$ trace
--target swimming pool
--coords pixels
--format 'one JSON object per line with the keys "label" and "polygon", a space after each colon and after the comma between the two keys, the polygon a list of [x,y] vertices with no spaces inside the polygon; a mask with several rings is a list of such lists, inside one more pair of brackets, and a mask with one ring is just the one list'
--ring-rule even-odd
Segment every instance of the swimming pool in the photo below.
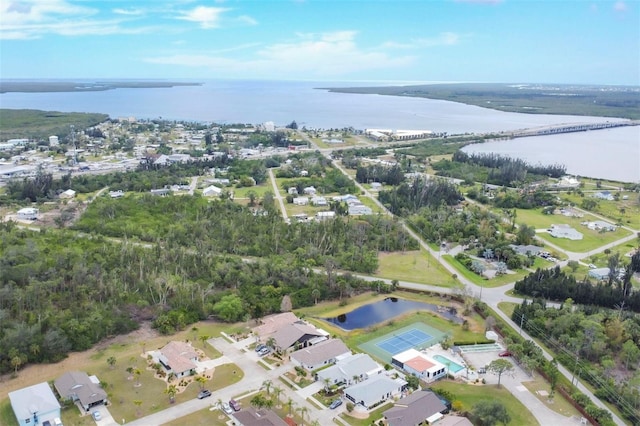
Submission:
{"label": "swimming pool", "polygon": [[453,361],[448,358],[438,354],[435,355],[434,354],[432,358],[448,367],[450,373],[456,373],[464,369],[465,367]]}

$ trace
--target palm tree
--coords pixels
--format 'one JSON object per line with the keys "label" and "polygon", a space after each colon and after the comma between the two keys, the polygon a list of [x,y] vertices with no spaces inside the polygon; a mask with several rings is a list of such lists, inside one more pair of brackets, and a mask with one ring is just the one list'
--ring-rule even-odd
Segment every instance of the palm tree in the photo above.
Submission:
{"label": "palm tree", "polygon": [[140,414],[141,416],[140,407],[143,401],[141,400],[134,400],[133,403],[136,407],[136,416],[138,416],[139,418]]}
{"label": "palm tree", "polygon": [[266,342],[266,346],[267,346],[273,349],[275,348],[276,342],[274,338],[273,337],[269,337]]}
{"label": "palm tree", "polygon": [[303,406],[298,409],[299,412],[301,417],[301,426],[304,425],[304,418],[305,416],[308,412],[309,411],[307,407]]}
{"label": "palm tree", "polygon": [[318,302],[318,298],[322,295],[321,294],[320,290],[316,287],[311,291],[311,295],[314,299],[314,303],[316,306]]}
{"label": "palm tree", "polygon": [[292,415],[293,406],[295,405],[294,401],[289,397],[286,404],[288,408],[288,416],[291,417]]}
{"label": "palm tree", "polygon": [[199,385],[200,389],[203,389],[204,387],[205,381],[206,383],[206,379],[205,377],[200,375],[195,378],[195,380]]}
{"label": "palm tree", "polygon": [[136,378],[136,386],[140,386],[140,378],[141,372],[140,370],[136,368],[133,372]]}
{"label": "palm tree", "polygon": [[276,401],[276,405],[277,407],[281,407],[280,400],[280,395],[282,394],[283,390],[282,388],[278,386],[274,386],[273,390]]}
{"label": "palm tree", "polygon": [[172,405],[175,401],[175,397],[177,393],[177,389],[176,385],[169,385],[168,387],[164,392],[169,396],[169,400]]}
{"label": "palm tree", "polygon": [[111,370],[112,369],[115,367],[116,362],[116,358],[113,356],[111,356],[106,360]]}
{"label": "palm tree", "polygon": [[206,344],[207,340],[211,337],[208,335],[200,335],[199,338],[202,342],[203,346],[204,349],[206,346]]}
{"label": "palm tree", "polygon": [[268,396],[269,394],[270,396],[270,391],[273,384],[271,380],[266,380],[262,383],[262,387],[260,388],[264,388]]}
{"label": "palm tree", "polygon": [[331,379],[327,377],[328,378],[323,379],[323,380],[325,387],[325,392],[329,393],[329,390]]}

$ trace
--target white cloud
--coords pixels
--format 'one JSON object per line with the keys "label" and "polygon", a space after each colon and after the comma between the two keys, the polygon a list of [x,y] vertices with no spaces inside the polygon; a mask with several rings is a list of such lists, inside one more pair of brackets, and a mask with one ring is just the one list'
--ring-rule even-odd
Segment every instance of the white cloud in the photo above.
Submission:
{"label": "white cloud", "polygon": [[237,20],[242,23],[253,26],[258,24],[258,21],[255,19],[249,16],[245,15],[242,15],[238,17]]}
{"label": "white cloud", "polygon": [[355,42],[355,31],[340,31],[331,33],[298,35],[295,40],[266,46],[256,51],[247,59],[223,56],[218,51],[207,54],[179,54],[146,58],[147,62],[198,68],[221,75],[235,76],[260,75],[264,78],[271,77],[279,78],[288,77],[306,78],[347,75],[356,72],[365,72],[370,70],[406,66],[412,63],[414,58],[410,56],[391,56],[383,52],[360,49]]}
{"label": "white cloud", "polygon": [[140,9],[130,8],[132,9],[129,9],[117,8],[112,10],[114,14],[130,16],[139,16],[143,14],[144,12]]}
{"label": "white cloud", "polygon": [[177,18],[179,19],[199,23],[200,27],[206,29],[217,28],[219,25],[220,18],[222,14],[230,9],[226,8],[199,6],[191,10],[181,12],[181,16]]}
{"label": "white cloud", "polygon": [[627,11],[627,6],[625,2],[623,1],[617,1],[613,6],[614,10],[618,12],[623,12]]}
{"label": "white cloud", "polygon": [[434,37],[413,39],[412,39],[407,42],[403,43],[390,41],[383,43],[382,47],[392,49],[415,49],[432,47],[437,46],[449,46],[459,44],[463,36],[459,34],[451,32],[443,32]]}

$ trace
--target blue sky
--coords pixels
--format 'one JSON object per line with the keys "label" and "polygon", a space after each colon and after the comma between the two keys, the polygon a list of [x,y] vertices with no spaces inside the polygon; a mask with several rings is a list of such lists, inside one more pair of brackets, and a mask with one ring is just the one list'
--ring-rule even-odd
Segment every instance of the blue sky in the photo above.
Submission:
{"label": "blue sky", "polygon": [[562,1],[484,0],[264,0],[252,1],[140,0],[136,1],[48,0],[0,0],[0,78],[108,78],[213,79],[217,78],[356,81],[470,81],[640,85],[640,2],[636,0],[609,1],[569,0]]}

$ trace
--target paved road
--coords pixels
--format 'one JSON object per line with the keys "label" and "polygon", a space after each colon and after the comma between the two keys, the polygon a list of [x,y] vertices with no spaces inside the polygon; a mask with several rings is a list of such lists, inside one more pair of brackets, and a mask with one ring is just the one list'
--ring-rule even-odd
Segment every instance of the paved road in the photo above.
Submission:
{"label": "paved road", "polygon": [[274,196],[279,203],[283,219],[288,222],[288,217],[286,209],[283,198],[279,189],[272,169],[270,168],[268,171],[270,179],[274,192]]}

